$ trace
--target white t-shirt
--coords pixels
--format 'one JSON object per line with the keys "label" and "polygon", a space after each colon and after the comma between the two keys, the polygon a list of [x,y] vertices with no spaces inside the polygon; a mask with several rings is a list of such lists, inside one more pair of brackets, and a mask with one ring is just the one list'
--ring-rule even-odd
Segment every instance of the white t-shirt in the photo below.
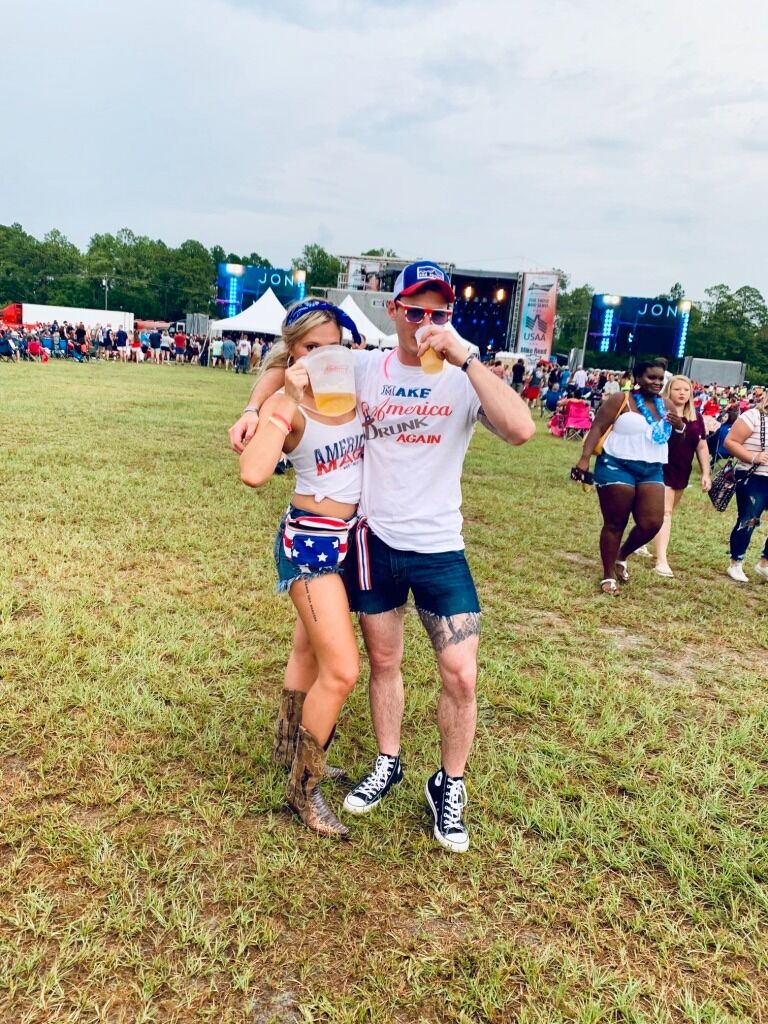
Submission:
{"label": "white t-shirt", "polygon": [[426,374],[421,368],[402,365],[396,348],[387,352],[359,352],[355,364],[358,407],[366,438],[360,511],[368,517],[372,531],[393,549],[426,553],[463,550],[461,475],[463,462],[481,404],[466,374],[446,362],[439,374]]}
{"label": "white t-shirt", "polygon": [[251,352],[251,342],[244,338],[241,338],[238,343],[237,349],[238,355],[243,356],[250,356]]}
{"label": "white t-shirt", "polygon": [[587,381],[587,372],[583,369],[578,369],[573,376],[573,383],[576,387],[581,388],[585,388]]}
{"label": "white t-shirt", "polygon": [[[752,456],[759,454],[762,450],[760,442],[760,431],[761,415],[759,411],[753,408],[742,413],[736,422],[744,421],[752,432],[742,444]],[[768,476],[768,465],[759,464],[755,470],[755,475],[762,476]],[[743,463],[737,460],[737,468],[743,470],[751,468],[752,462]],[[765,419],[766,435],[765,444],[768,449],[768,418]]]}

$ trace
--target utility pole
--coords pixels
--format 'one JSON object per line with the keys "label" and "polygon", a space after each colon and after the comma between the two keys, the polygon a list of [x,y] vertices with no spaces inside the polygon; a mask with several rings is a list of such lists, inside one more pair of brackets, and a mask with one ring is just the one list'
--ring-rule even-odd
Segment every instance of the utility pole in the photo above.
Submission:
{"label": "utility pole", "polygon": [[109,280],[106,276],[102,280],[102,284],[104,288],[105,294],[105,304],[104,306],[105,312],[108,308],[108,302]]}

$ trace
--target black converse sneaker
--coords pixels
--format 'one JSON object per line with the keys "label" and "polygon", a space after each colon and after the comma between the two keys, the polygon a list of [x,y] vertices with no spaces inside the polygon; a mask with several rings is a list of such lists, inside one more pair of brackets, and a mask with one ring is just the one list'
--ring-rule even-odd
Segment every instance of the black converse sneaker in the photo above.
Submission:
{"label": "black converse sneaker", "polygon": [[378,804],[393,786],[402,781],[403,774],[399,755],[394,756],[379,754],[374,767],[346,797],[343,803],[343,808],[350,813],[361,815],[370,811]]}
{"label": "black converse sneaker", "polygon": [[462,811],[468,799],[463,778],[448,777],[442,768],[427,781],[425,788],[426,799],[434,819],[433,835],[442,846],[453,852],[466,852],[469,847],[469,836],[468,831],[462,820]]}

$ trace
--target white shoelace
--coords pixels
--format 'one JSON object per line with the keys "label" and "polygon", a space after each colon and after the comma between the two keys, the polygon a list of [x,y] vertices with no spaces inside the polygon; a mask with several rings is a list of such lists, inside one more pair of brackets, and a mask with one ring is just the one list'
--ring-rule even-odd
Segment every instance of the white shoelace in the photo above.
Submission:
{"label": "white shoelace", "polygon": [[372,796],[384,786],[395,764],[395,758],[385,755],[378,755],[373,771],[370,776],[357,787],[356,793],[361,794],[368,797]]}
{"label": "white shoelace", "polygon": [[467,801],[467,793],[463,780],[446,779],[446,792],[443,809],[444,829],[459,829],[463,831],[461,820],[462,811]]}

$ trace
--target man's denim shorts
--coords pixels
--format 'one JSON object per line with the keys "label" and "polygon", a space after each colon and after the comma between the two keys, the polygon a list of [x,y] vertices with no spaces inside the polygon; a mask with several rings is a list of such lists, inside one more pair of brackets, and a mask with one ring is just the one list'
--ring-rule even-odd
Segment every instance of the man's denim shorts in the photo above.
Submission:
{"label": "man's denim shorts", "polygon": [[285,552],[283,544],[283,528],[288,515],[295,516],[303,511],[291,505],[279,522],[274,544],[274,557],[278,576],[277,593],[287,593],[290,589],[292,583],[298,579],[310,580],[319,576],[334,573],[344,576],[345,570],[349,567],[349,572],[353,574],[355,570],[354,546],[350,534],[350,547],[342,563],[326,568],[309,571],[303,571],[300,565],[291,561]]}
{"label": "man's denim shorts", "polygon": [[413,593],[416,609],[441,617],[481,612],[478,596],[463,550],[435,553],[422,553],[393,549],[369,530],[367,539],[372,590],[360,590],[356,569],[351,566],[346,580],[351,609],[360,614],[378,614],[398,608],[406,603],[409,591]]}
{"label": "man's denim shorts", "polygon": [[596,460],[594,475],[594,481],[597,488],[613,484],[625,484],[633,487],[639,484],[664,484],[663,471],[663,464],[617,458],[603,452]]}

